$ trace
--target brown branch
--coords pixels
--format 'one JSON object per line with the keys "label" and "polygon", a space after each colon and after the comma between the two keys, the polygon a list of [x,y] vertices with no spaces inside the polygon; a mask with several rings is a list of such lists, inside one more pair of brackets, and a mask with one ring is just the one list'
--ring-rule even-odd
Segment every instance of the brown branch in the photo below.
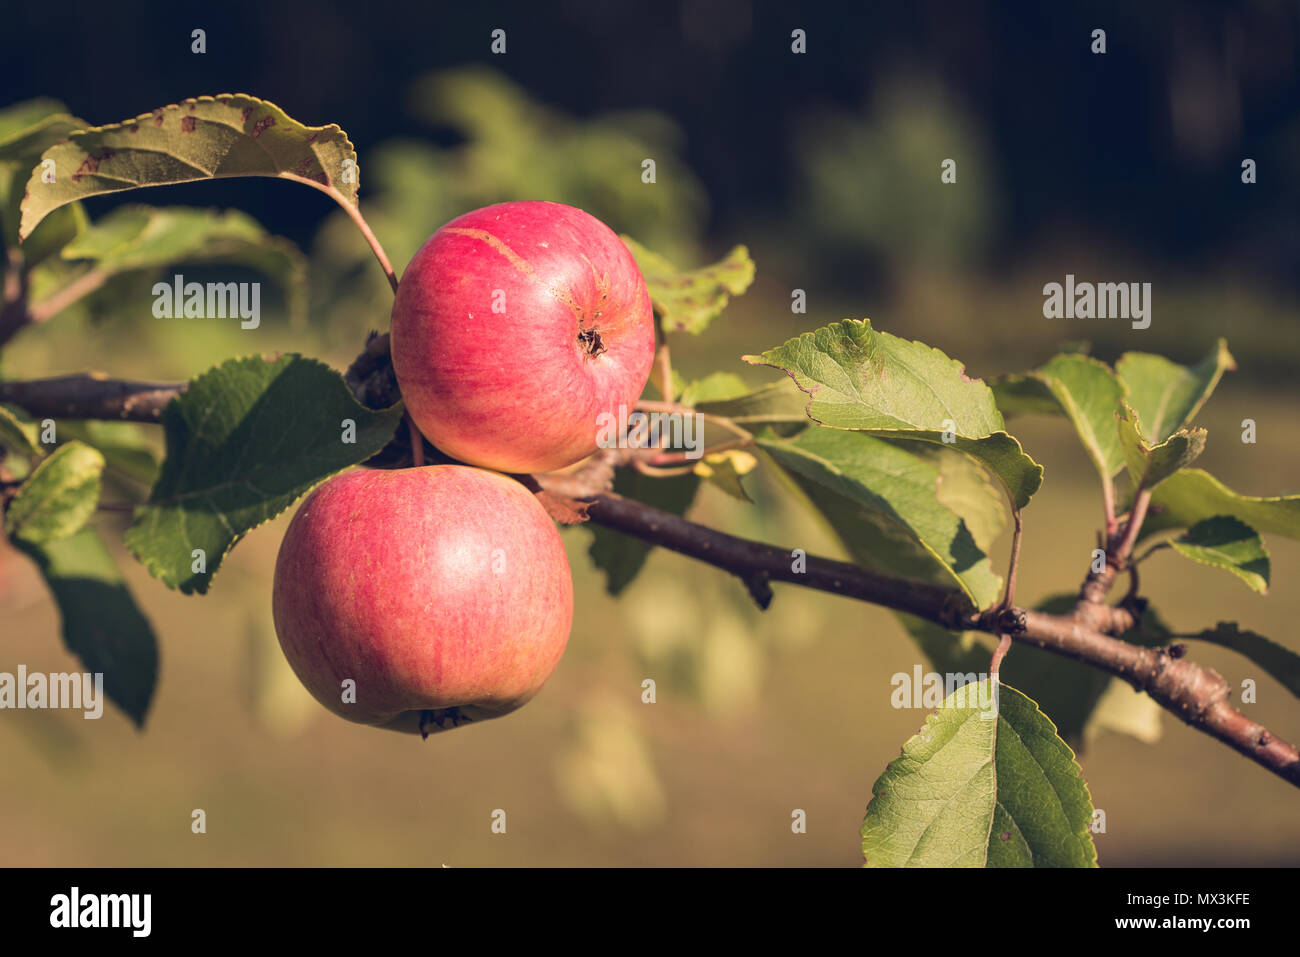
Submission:
{"label": "brown branch", "polygon": [[[1230,706],[1230,687],[1220,675],[1180,656],[1181,646],[1150,648],[1134,645],[1115,637],[1137,625],[1132,606],[1109,607],[1103,601],[1136,538],[1146,503],[1138,499],[1119,544],[1101,572],[1088,575],[1074,613],[1059,616],[999,605],[980,614],[960,591],[932,584],[883,575],[846,563],[740,538],[609,492],[615,465],[625,464],[627,452],[605,449],[578,470],[519,478],[586,511],[591,521],[728,571],[740,578],[753,595],[770,595],[769,582],[782,581],[912,614],[951,630],[973,630],[1005,635],[1098,668],[1123,679],[1192,726],[1216,738],[1296,786],[1300,786],[1300,752]],[[78,375],[0,384],[0,400],[15,403],[35,415],[156,421],[166,403],[185,388],[184,384],[115,381],[94,375]],[[385,374],[382,361],[374,361],[375,368],[348,377],[355,390],[374,390]],[[387,342],[371,341],[370,360],[379,360]]]}
{"label": "brown branch", "polygon": [[100,288],[111,278],[108,271],[92,268],[79,276],[44,300],[31,304],[29,311],[31,321],[35,323],[44,322],[86,296]]}
{"label": "brown branch", "polygon": [[33,321],[29,311],[27,299],[29,286],[29,278],[24,266],[24,257],[17,248],[6,249],[3,280],[0,284],[0,345],[6,342],[27,325]]}
{"label": "brown branch", "polygon": [[[0,402],[13,403],[38,418],[49,417],[88,420],[115,420],[155,423],[160,421],[162,411],[172,399],[184,393],[188,387],[187,382],[155,382],[112,379],[101,373],[87,373],[29,380],[0,381]],[[348,382],[363,400],[361,391],[368,384]],[[382,408],[392,404],[377,398],[368,406]]]}
{"label": "brown branch", "polygon": [[[975,613],[959,592],[936,585],[882,575],[845,562],[799,554],[794,550],[755,542],[713,529],[611,492],[602,492],[590,497],[589,519],[604,526],[700,560],[730,572],[747,581],[755,578],[792,583],[916,614],[952,627],[959,627]],[[557,491],[549,475],[537,475],[538,485],[549,491]]]}
{"label": "brown branch", "polygon": [[36,417],[115,420],[158,422],[163,409],[172,399],[186,390],[187,383],[149,382],[109,379],[100,372],[21,381],[0,381],[0,401],[15,404]]}
{"label": "brown branch", "polygon": [[1151,500],[1151,490],[1142,486],[1137,491],[1131,511],[1120,540],[1111,550],[1116,566],[1120,569],[1125,568],[1142,526]]}
{"label": "brown branch", "polygon": [[[930,584],[885,576],[839,561],[807,555],[803,572],[794,572],[791,550],[741,539],[606,491],[588,497],[590,520],[731,572],[747,582],[755,578],[792,583],[910,613],[950,629],[1006,633],[1008,616],[1022,624],[1013,638],[1098,668],[1123,679],[1193,727],[1216,738],[1296,786],[1300,786],[1300,752],[1230,706],[1230,687],[1220,675],[1164,648],[1143,648],[1112,636],[1136,626],[1135,616],[1128,609],[1107,607],[1062,616],[1016,608],[976,613],[961,593]],[[536,477],[543,488],[559,492],[546,475]]]}

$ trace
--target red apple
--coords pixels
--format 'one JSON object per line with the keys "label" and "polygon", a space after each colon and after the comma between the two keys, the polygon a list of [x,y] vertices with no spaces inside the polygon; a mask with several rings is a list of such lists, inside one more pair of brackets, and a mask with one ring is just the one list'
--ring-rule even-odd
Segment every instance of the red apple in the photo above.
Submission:
{"label": "red apple", "polygon": [[352,721],[406,731],[434,731],[510,712],[533,697],[554,670],[564,651],[572,622],[573,598],[571,574],[559,533],[535,496],[517,482],[497,473],[464,466],[443,465],[399,470],[358,470],[329,479],[307,498],[294,517],[279,549],[273,589],[273,618],[283,652],[304,686],[328,709]]}
{"label": "red apple", "polygon": [[569,465],[594,452],[602,425],[616,419],[620,427],[645,386],[654,358],[654,320],[645,282],[629,250],[607,226],[579,209],[551,202],[521,201],[490,206],[462,215],[440,228],[418,251],[401,278],[392,315],[390,354],[407,410],[425,436],[446,453],[465,462],[509,472],[549,471]]}

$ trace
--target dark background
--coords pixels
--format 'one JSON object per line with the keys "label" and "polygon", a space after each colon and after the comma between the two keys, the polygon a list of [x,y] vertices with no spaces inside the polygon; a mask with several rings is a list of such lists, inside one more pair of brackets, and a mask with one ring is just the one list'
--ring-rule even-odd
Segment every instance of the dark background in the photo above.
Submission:
{"label": "dark background", "polygon": [[[199,93],[253,92],[307,123],[338,122],[361,148],[409,129],[409,81],[429,69],[487,61],[543,101],[580,116],[610,108],[652,107],[673,117],[686,132],[685,158],[708,188],[712,232],[726,236],[757,207],[778,215],[791,205],[793,131],[800,119],[826,105],[856,110],[877,81],[902,69],[939,78],[992,143],[1005,202],[987,262],[1001,265],[1061,232],[1112,235],[1191,268],[1230,261],[1264,282],[1300,287],[1300,183],[1288,173],[1300,151],[1299,6],[1293,3],[820,3],[816,9],[746,0],[667,2],[580,0],[544,4],[227,2],[201,5],[119,2],[30,5],[5,12],[0,81],[7,103],[41,94],[64,100],[76,115],[101,124]],[[218,183],[177,189],[170,200],[252,207],[269,228],[304,242],[329,209],[325,199],[274,183]],[[1254,157],[1264,189],[1241,190],[1240,161]],[[508,31],[508,55],[489,55],[489,33],[498,26]],[[789,33],[796,26],[808,31],[808,54],[791,56]],[[1107,55],[1089,52],[1094,27],[1107,29]],[[207,54],[190,53],[190,30],[207,30]]]}

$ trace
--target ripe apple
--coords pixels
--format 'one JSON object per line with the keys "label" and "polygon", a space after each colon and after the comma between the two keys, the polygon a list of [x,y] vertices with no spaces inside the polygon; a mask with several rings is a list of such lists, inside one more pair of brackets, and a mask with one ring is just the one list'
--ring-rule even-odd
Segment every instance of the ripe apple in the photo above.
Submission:
{"label": "ripe apple", "polygon": [[273,587],[273,621],[285,656],[302,683],[326,708],[354,722],[425,733],[508,713],[531,699],[555,669],[565,648],[572,620],[573,596],[571,574],[560,536],[541,504],[523,485],[498,473],[464,466],[441,465],[397,470],[359,470],[334,477],[312,492],[295,515],[280,546]]}
{"label": "ripe apple", "polygon": [[654,320],[646,284],[629,250],[607,226],[582,210],[552,202],[518,201],[485,207],[460,216],[440,228],[416,254],[400,280],[392,315],[390,352],[406,408],[424,435],[446,454],[469,463],[508,472],[548,471],[570,465],[595,451],[601,422],[621,421],[642,393],[654,359]]}

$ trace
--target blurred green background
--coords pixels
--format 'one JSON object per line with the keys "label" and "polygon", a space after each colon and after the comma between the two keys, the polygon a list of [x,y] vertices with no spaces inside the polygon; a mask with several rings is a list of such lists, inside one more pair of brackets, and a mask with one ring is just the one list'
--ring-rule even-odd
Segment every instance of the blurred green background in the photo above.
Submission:
{"label": "blurred green background", "polygon": [[[1161,33],[1157,14],[1065,4],[1052,22],[1022,22],[979,5],[889,13],[868,42],[863,16],[811,20],[808,61],[787,52],[793,20],[758,3],[630,4],[622,21],[596,3],[563,4],[550,19],[516,10],[508,25],[515,60],[487,54],[489,21],[458,11],[423,51],[326,10],[301,42],[350,61],[351,87],[285,79],[298,57],[275,14],[236,4],[211,29],[220,38],[247,27],[250,47],[209,77],[187,60],[177,80],[140,69],[99,89],[36,68],[44,33],[13,36],[16,99],[47,93],[98,123],[228,85],[275,100],[305,123],[341,122],[361,154],[362,208],[399,269],[436,226],[462,211],[502,199],[541,198],[579,205],[685,267],[709,261],[745,242],[758,265],[758,280],[703,337],[672,340],[675,365],[688,379],[724,368],[758,385],[773,377],[738,360],[844,316],[940,347],[981,377],[1033,367],[1067,340],[1088,340],[1104,360],[1133,348],[1194,362],[1225,335],[1238,362],[1198,420],[1211,434],[1202,465],[1244,494],[1299,492],[1300,430],[1297,202],[1297,15],[1250,3],[1231,10],[1156,5],[1174,26]],[[270,577],[287,514],[238,545],[205,599],[168,592],[118,547],[130,586],[160,635],[161,681],[143,733],[113,711],[96,723],[62,712],[6,712],[0,719],[0,865],[858,865],[858,831],[873,782],[925,715],[889,707],[890,677],[923,660],[891,613],[782,585],[765,615],[727,575],[660,551],[619,601],[608,597],[586,554],[589,530],[565,530],[579,598],[568,653],[543,695],[513,716],[421,740],[350,725],[319,709],[284,665],[270,623]],[[28,377],[98,368],[123,377],[186,378],[231,355],[295,350],[346,367],[370,329],[386,329],[391,293],[354,227],[308,192],[283,183],[225,184],[132,194],[132,202],[237,206],[300,243],[311,260],[306,325],[279,310],[258,328],[153,320],[148,297],[117,288],[14,340],[3,355],[6,375]],[[1300,820],[1295,789],[1165,714],[1158,745],[1103,732],[1079,757],[1108,832],[1095,836],[1102,865],[1300,864]],[[1048,474],[1027,515],[1019,597],[1026,602],[1079,585],[1102,513],[1092,467],[1065,424],[1027,417],[1011,427]],[[1144,591],[1178,631],[1230,620],[1296,648],[1300,544],[1271,539],[1274,592],[1259,598],[1231,577],[1162,552],[1143,568]],[[75,670],[58,639],[58,617],[33,566],[0,546],[1,670]],[[743,535],[838,555],[834,541],[762,474],[749,507],[705,485],[690,517]],[[1042,286],[1065,277],[1154,283],[1154,322],[1143,332],[1120,322],[1044,320]],[[1230,679],[1260,682],[1250,715],[1290,741],[1300,740],[1300,707],[1282,686],[1232,653],[1197,645],[1194,656]],[[1086,53],[1092,27],[1110,26],[1106,58]],[[1260,161],[1260,183],[1240,184],[1243,156]],[[957,158],[958,184],[939,184],[939,162]],[[641,158],[657,159],[657,184],[640,182]],[[1258,422],[1257,445],[1238,441],[1244,417]],[[791,290],[807,290],[808,314],[790,313]],[[589,50],[598,74],[583,82],[578,51]],[[207,834],[190,834],[192,809],[206,810]],[[640,703],[645,677],[657,680],[658,703]],[[807,811],[808,833],[790,833],[793,809]],[[505,836],[489,829],[496,808],[508,812]],[[1037,52],[1006,56],[1019,39]]]}

